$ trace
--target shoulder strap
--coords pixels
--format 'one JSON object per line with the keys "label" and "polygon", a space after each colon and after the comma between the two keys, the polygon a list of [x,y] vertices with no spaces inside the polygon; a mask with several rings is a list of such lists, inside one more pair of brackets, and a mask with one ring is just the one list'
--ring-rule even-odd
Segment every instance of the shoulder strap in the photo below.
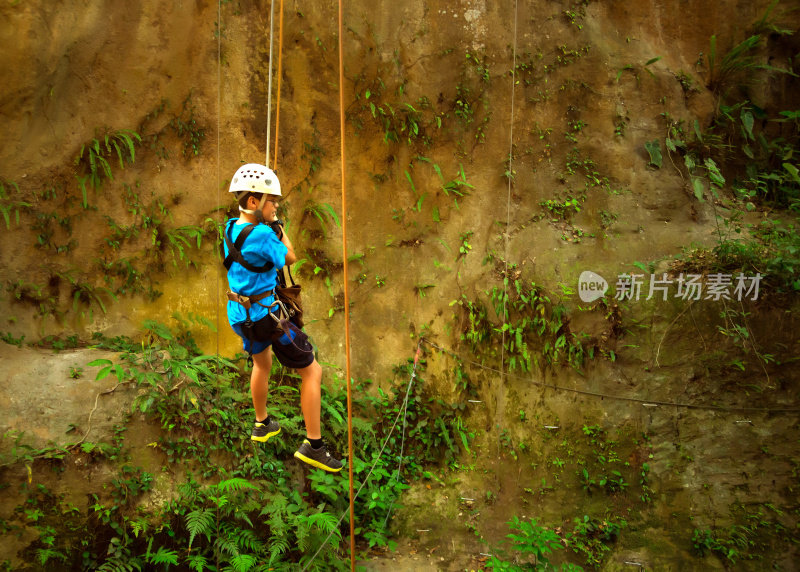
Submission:
{"label": "shoulder strap", "polygon": [[234,261],[238,263],[249,271],[257,273],[262,273],[271,270],[274,266],[271,262],[259,267],[253,265],[246,261],[241,252],[241,248],[249,235],[256,226],[250,223],[242,229],[235,242],[231,240],[233,226],[234,222],[230,220],[223,235],[223,237],[228,248],[228,254],[223,263],[226,269],[229,271]]}
{"label": "shoulder strap", "polygon": [[[278,282],[280,287],[283,288],[296,285],[291,272],[290,265],[286,264],[288,265],[283,266],[278,273]],[[286,274],[288,274],[289,280],[291,284],[287,283]]]}

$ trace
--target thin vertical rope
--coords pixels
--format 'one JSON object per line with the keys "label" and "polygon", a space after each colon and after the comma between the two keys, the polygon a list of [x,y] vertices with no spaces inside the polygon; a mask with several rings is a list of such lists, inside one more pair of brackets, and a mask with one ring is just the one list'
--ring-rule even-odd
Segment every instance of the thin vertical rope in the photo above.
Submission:
{"label": "thin vertical rope", "polygon": [[[221,0],[218,0],[217,35],[217,127],[216,171],[217,205],[221,205],[221,187],[220,183],[221,167],[221,146],[220,142],[221,138],[221,115],[222,111],[221,100],[221,39],[222,35]],[[216,349],[217,375],[216,379],[218,380],[221,369],[220,362],[220,286],[220,266],[216,266],[216,281],[214,297],[214,303],[216,310]],[[219,558],[219,551],[215,550],[215,559],[216,567],[218,570],[220,565]],[[217,507],[215,518],[217,530],[219,528],[219,507]],[[215,397],[218,390],[215,383],[214,391]],[[214,249],[215,253],[219,251]]]}
{"label": "thin vertical rope", "polygon": [[[518,1],[514,1],[514,15],[513,46],[512,50],[513,58],[511,77],[512,82],[511,89],[509,140],[507,199],[507,221],[504,236],[504,279],[503,313],[502,320],[505,327],[507,317],[508,285],[509,281],[508,274],[508,254],[511,208],[511,195],[513,176],[513,154],[515,97],[516,75],[517,28]],[[505,385],[505,349],[506,327],[502,331],[501,354],[501,381],[504,388]],[[501,431],[497,433],[499,441]]]}
{"label": "thin vertical rope", "polygon": [[279,128],[280,124],[280,104],[281,90],[282,68],[283,27],[284,19],[284,4],[282,0],[280,2],[279,27],[279,40],[278,63],[277,79],[276,102],[276,123],[274,143],[274,154],[272,168],[277,174],[278,154]]}
{"label": "thin vertical rope", "polygon": [[[220,178],[221,174],[221,145],[220,141],[221,137],[221,115],[222,111],[221,100],[221,38],[222,34],[221,9],[221,0],[218,0],[217,39],[217,126],[216,172],[217,202],[218,206],[222,203],[221,196]],[[220,367],[219,357],[220,353],[220,306],[219,302],[220,284],[220,270],[217,266],[214,300],[214,305],[216,309],[216,341],[217,373],[219,373]]]}
{"label": "thin vertical rope", "polygon": [[513,43],[513,58],[510,115],[509,157],[508,161],[507,192],[507,221],[506,230],[504,234],[504,265],[505,263],[503,318],[504,322],[507,313],[508,259],[509,232],[511,212],[511,196],[513,176],[513,145],[515,98],[516,74],[517,25],[517,0],[515,0]]}
{"label": "thin vertical rope", "polygon": [[[416,371],[421,354],[421,345],[424,338],[419,338],[414,358],[412,373],[402,407],[403,421],[403,427],[401,435],[401,444],[398,467],[393,479],[396,482],[400,482],[401,475],[404,457],[404,447],[407,424],[407,409],[411,386],[416,376]],[[384,530],[386,527],[394,506],[395,498],[391,502],[384,521]],[[393,483],[390,479],[389,487]]]}
{"label": "thin vertical rope", "polygon": [[349,482],[350,516],[350,547],[351,571],[355,572],[355,538],[354,533],[355,525],[354,502],[353,471],[354,454],[352,432],[352,387],[350,349],[350,314],[348,279],[347,218],[346,185],[345,113],[344,108],[343,11],[343,0],[338,0],[338,32],[340,132],[341,176],[342,198],[342,235],[343,257],[344,307],[345,335],[345,348],[347,399],[348,429],[348,460]]}
{"label": "thin vertical rope", "polygon": [[273,60],[272,56],[273,50],[273,34],[274,8],[275,0],[271,0],[270,19],[269,50],[268,78],[267,97],[267,111],[266,115],[267,119],[266,142],[266,151],[265,166],[269,167],[270,148],[271,120],[272,83],[272,68]]}

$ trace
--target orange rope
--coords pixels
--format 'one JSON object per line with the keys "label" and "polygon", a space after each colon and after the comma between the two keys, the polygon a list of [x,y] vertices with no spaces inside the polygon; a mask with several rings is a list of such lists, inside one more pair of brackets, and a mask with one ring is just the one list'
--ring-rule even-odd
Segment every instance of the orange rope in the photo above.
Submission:
{"label": "orange rope", "polygon": [[276,107],[275,139],[274,150],[274,156],[272,166],[272,170],[277,173],[279,125],[280,111],[281,80],[282,74],[282,57],[283,35],[284,7],[283,0],[280,3],[279,28],[279,46],[278,59],[277,82]]}
{"label": "orange rope", "polygon": [[355,524],[353,478],[353,467],[354,457],[352,431],[350,337],[349,300],[348,280],[346,180],[345,129],[343,55],[343,11],[342,0],[338,0],[339,84],[340,128],[341,162],[342,207],[342,225],[344,301],[346,378],[347,390],[348,438],[349,497],[350,501],[350,541],[351,571],[355,572],[355,539],[354,532]]}

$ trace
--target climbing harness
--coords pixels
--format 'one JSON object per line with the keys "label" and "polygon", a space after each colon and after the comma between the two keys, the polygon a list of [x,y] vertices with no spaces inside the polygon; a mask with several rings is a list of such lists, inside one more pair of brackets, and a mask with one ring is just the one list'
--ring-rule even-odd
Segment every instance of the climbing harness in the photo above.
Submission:
{"label": "climbing harness", "polygon": [[241,249],[246,239],[255,228],[256,224],[247,224],[241,231],[234,242],[232,239],[232,230],[235,220],[231,219],[227,224],[223,237],[228,249],[228,253],[223,263],[224,267],[229,270],[234,262],[238,263],[248,270],[255,273],[264,273],[274,268],[274,265],[270,262],[262,266],[255,266],[246,261],[241,252]]}
{"label": "climbing harness", "polygon": [[[278,274],[278,284],[275,290],[276,296],[281,303],[288,316],[288,319],[299,328],[303,328],[304,324],[301,294],[301,286],[295,283],[294,279],[288,266],[284,266]],[[288,274],[291,285],[287,283],[285,274]]]}
{"label": "climbing harness", "polygon": [[[297,301],[291,299],[289,305],[285,304],[281,298],[281,294],[286,298],[286,288],[280,282],[281,272],[278,287],[260,293],[248,295],[231,291],[227,291],[227,299],[241,305],[245,310],[246,318],[240,327],[245,338],[251,342],[266,342],[275,343],[285,336],[289,343],[301,352],[306,353],[311,350],[299,346],[295,341],[301,326],[296,324],[294,328],[288,323],[296,316],[299,305],[299,285],[294,285],[298,290],[296,294]],[[270,262],[262,266],[254,266],[246,260],[241,251],[242,246],[255,228],[256,224],[248,224],[240,232],[235,241],[232,240],[232,231],[235,221],[231,220],[222,234],[228,249],[228,253],[223,263],[227,271],[236,263],[255,273],[262,273],[273,269],[274,265]],[[268,315],[256,322],[251,320],[250,309],[255,304],[267,309]],[[272,303],[266,304],[261,301],[272,297]],[[248,349],[248,361],[252,359],[252,352]]]}

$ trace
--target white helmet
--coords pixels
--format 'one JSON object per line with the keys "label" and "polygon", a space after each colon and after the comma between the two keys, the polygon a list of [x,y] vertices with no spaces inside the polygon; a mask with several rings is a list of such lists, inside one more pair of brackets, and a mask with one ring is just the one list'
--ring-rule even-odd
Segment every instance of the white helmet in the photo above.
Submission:
{"label": "white helmet", "polygon": [[274,172],[266,166],[259,164],[252,163],[241,166],[234,175],[231,181],[229,192],[236,193],[238,198],[239,193],[246,192],[260,193],[281,196],[281,187],[278,178]]}
{"label": "white helmet", "polygon": [[240,212],[256,216],[258,222],[263,222],[263,216],[261,211],[267,200],[268,195],[281,196],[281,188],[277,175],[269,168],[260,164],[251,163],[243,165],[237,170],[231,181],[229,192],[234,193],[238,200],[250,193],[263,194],[255,211],[239,207]]}

